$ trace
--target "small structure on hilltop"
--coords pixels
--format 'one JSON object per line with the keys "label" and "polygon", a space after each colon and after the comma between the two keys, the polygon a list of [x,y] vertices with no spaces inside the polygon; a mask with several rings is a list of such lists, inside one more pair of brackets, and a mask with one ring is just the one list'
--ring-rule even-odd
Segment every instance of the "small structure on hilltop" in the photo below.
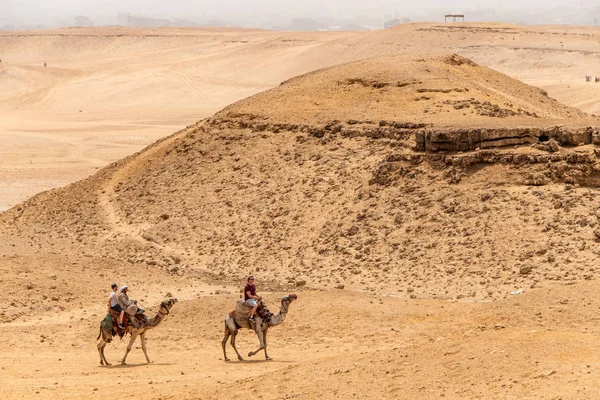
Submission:
{"label": "small structure on hilltop", "polygon": [[74,16],[74,21],[73,26],[76,27],[94,27],[95,25],[93,21],[87,17],[85,16],[76,16],[75,18]]}
{"label": "small structure on hilltop", "polygon": [[457,22],[457,20],[461,19],[463,20],[458,22],[464,22],[464,14],[446,14],[445,17],[445,23],[449,21],[448,20],[450,17],[452,20],[452,22]]}
{"label": "small structure on hilltop", "polygon": [[396,16],[395,18],[387,20],[384,23],[384,29],[386,29],[394,27],[399,25],[406,24],[411,22],[410,19]]}

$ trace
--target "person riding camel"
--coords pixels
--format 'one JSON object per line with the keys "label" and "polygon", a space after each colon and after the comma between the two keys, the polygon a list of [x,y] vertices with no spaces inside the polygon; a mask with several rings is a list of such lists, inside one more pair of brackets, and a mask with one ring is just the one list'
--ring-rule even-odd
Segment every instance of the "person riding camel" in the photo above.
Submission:
{"label": "person riding camel", "polygon": [[137,300],[130,300],[127,294],[129,286],[125,285],[120,288],[119,293],[117,297],[120,304],[122,308],[128,315],[133,316],[135,315],[138,309],[137,304]]}
{"label": "person riding camel", "polygon": [[117,296],[118,286],[115,282],[111,286],[112,291],[111,292],[108,301],[109,313],[111,308],[113,310],[119,314],[118,323],[120,329],[125,329],[122,325],[122,321],[124,316],[124,311],[119,302]]}
{"label": "person riding camel", "polygon": [[261,299],[261,297],[257,295],[256,290],[254,283],[254,277],[252,276],[247,277],[247,282],[244,288],[244,299],[247,304],[253,307],[249,318],[251,322],[254,321],[256,312],[258,307],[258,303]]}

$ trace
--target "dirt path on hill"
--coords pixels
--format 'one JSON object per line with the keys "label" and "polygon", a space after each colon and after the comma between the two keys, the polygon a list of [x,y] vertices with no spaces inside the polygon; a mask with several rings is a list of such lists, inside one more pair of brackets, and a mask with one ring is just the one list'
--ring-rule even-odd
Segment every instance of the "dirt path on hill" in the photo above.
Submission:
{"label": "dirt path on hill", "polygon": [[127,177],[136,170],[143,167],[144,162],[169,146],[178,139],[184,136],[189,131],[186,129],[157,142],[145,150],[130,157],[125,164],[116,169],[112,176],[98,192],[100,206],[104,209],[107,221],[112,231],[109,235],[114,236],[115,233],[124,235],[137,242],[150,245],[163,251],[168,251],[177,253],[176,249],[145,239],[143,235],[144,226],[136,226],[128,224],[124,219],[120,217],[118,212],[114,205],[117,200],[115,188],[122,180]]}

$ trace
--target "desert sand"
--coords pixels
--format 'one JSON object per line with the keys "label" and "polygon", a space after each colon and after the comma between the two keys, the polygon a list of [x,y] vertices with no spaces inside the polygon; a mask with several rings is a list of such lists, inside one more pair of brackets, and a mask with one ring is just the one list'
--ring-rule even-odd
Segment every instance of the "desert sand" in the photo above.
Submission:
{"label": "desert sand", "polygon": [[[207,399],[234,398],[293,399],[384,398],[518,399],[598,398],[598,269],[600,154],[599,85],[583,81],[597,61],[596,47],[600,30],[580,27],[523,27],[476,24],[412,24],[380,32],[292,33],[216,29],[190,30],[69,29],[50,32],[5,32],[0,35],[0,83],[8,89],[0,93],[0,159],[3,211],[0,215],[0,288],[8,299],[0,314],[0,398],[93,398],[114,395],[116,387],[125,397]],[[298,294],[284,324],[269,331],[271,362],[260,353],[243,361],[224,362],[222,350],[223,322],[248,274],[253,274],[272,312],[286,293]],[[105,351],[111,366],[100,366],[96,341],[111,282],[128,283],[132,294],[154,316],[162,299],[176,296],[179,300],[162,324],[148,333],[149,365],[137,341],[125,365],[118,365],[128,343],[115,338]],[[241,330],[237,344],[243,356],[258,346],[253,333]]]}

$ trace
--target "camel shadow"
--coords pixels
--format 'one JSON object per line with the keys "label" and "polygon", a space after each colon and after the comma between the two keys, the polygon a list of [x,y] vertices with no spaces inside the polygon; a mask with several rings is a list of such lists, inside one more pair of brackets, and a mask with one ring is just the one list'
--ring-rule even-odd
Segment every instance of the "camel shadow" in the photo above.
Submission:
{"label": "camel shadow", "polygon": [[236,364],[252,364],[273,363],[282,363],[289,364],[294,363],[293,361],[285,360],[258,360],[260,359],[251,360],[245,359],[241,361],[231,359],[233,360],[225,361],[225,363],[233,365]]}
{"label": "camel shadow", "polygon": [[146,366],[165,366],[176,365],[173,363],[148,363],[128,364],[122,365],[119,363],[115,364],[113,364],[105,366],[98,366],[99,368],[116,369],[134,368]]}

